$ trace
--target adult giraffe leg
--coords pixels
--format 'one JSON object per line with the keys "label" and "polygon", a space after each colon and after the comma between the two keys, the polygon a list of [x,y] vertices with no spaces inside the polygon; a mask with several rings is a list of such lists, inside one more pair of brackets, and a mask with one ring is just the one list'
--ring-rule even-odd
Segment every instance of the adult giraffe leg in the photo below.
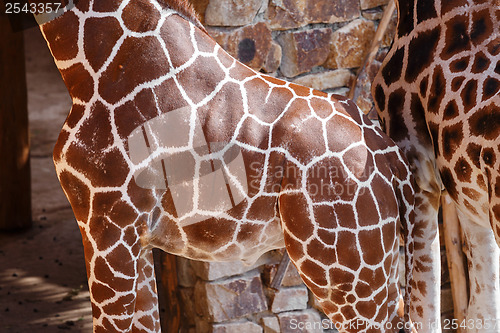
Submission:
{"label": "adult giraffe leg", "polygon": [[423,190],[416,185],[415,204],[414,249],[413,281],[410,309],[410,317],[418,329],[419,333],[441,332],[440,309],[441,261],[438,227],[438,214],[440,198],[439,192],[428,192]]}
{"label": "adult giraffe leg", "polygon": [[465,238],[465,250],[468,261],[470,293],[465,325],[466,325],[465,331],[473,333],[477,332],[500,333],[500,324],[498,321],[500,317],[500,287],[499,283],[500,265],[500,250],[496,242],[492,231],[489,226],[482,226],[474,222],[457,209],[459,219]]}
{"label": "adult giraffe leg", "polygon": [[[91,297],[94,329],[94,333],[107,332],[141,332],[156,333],[161,332],[152,253],[151,249],[145,249],[141,247],[138,234],[133,226],[128,227],[119,234],[113,234],[113,228],[103,227],[98,236],[89,237],[87,225],[80,224],[85,253],[85,258],[87,266],[88,281]],[[116,244],[104,250],[100,248],[100,241],[109,241],[118,237]]]}
{"label": "adult giraffe leg", "polygon": [[[396,221],[394,220],[367,232],[346,228],[344,226],[357,223],[349,219],[349,214],[344,215],[339,212],[334,212],[332,207],[326,204],[310,205],[303,193],[296,192],[281,194],[279,201],[280,209],[286,247],[291,260],[298,270],[304,282],[320,302],[326,315],[332,320],[339,332],[372,332],[391,333],[400,331],[396,328],[404,320],[397,315],[400,298],[397,275],[398,257],[398,243]],[[365,240],[371,237],[371,252],[359,247],[360,238]],[[371,262],[379,253],[383,258],[380,263]]]}

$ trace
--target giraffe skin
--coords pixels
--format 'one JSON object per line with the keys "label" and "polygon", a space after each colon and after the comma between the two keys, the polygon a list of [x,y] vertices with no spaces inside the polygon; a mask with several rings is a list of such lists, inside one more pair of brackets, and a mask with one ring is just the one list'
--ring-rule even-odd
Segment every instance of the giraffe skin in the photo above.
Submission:
{"label": "giraffe skin", "polygon": [[[215,261],[254,260],[267,251],[285,247],[304,281],[341,332],[398,332],[401,324],[410,321],[401,314],[398,280],[399,231],[401,224],[406,241],[407,281],[411,280],[413,244],[413,179],[401,150],[349,100],[279,80],[256,72],[236,61],[211,39],[186,5],[155,0],[99,2],[81,0],[60,16],[40,26],[72,99],[73,105],[54,148],[54,162],[61,185],[70,202],[82,234],[94,320],[94,332],[160,332],[159,317],[151,249],[157,247],[169,253],[197,260]],[[230,209],[221,209],[218,203],[203,209],[201,173],[217,164],[225,173],[232,196]],[[186,162],[177,172],[192,175],[191,183],[185,179],[175,184],[167,171],[170,158],[182,155]],[[233,147],[244,162],[245,179],[239,179],[226,158]],[[181,140],[180,128],[188,128],[187,139],[176,146],[165,145],[163,138],[175,133],[173,140]],[[194,189],[189,197],[182,197],[181,210],[175,188],[187,185]],[[225,143],[212,151],[198,145],[200,132],[205,143]],[[170,126],[159,126],[165,119],[176,118],[180,121]],[[409,300],[411,282],[407,283],[406,304]]]}
{"label": "giraffe skin", "polygon": [[395,40],[372,86],[376,107],[384,129],[405,153],[415,178],[415,225],[418,230],[415,235],[414,270],[413,274],[414,282],[410,315],[417,322],[422,322],[426,332],[440,332],[440,260],[437,218],[441,195],[449,195],[455,204],[466,243],[465,250],[469,264],[470,293],[467,322],[478,322],[467,327],[467,332],[500,332],[499,325],[484,326],[485,321],[498,322],[500,314],[499,266],[500,220],[500,2],[496,0],[465,0],[455,1],[433,0],[398,0],[398,25]]}

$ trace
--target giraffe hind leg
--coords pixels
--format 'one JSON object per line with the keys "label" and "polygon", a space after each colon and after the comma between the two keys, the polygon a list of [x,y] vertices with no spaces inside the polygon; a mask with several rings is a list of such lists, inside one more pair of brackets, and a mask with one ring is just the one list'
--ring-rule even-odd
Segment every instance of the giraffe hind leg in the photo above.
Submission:
{"label": "giraffe hind leg", "polygon": [[[382,263],[374,265],[365,262],[357,247],[356,230],[350,231],[335,229],[335,215],[327,213],[328,205],[321,207],[321,212],[309,212],[319,208],[319,205],[309,206],[303,193],[289,193],[280,195],[280,209],[286,247],[291,260],[298,270],[304,282],[319,301],[324,311],[340,332],[377,332],[391,333],[398,332],[397,325],[403,321],[397,314],[400,296],[397,275],[398,249],[396,219],[387,224],[393,239],[389,250],[384,253]],[[331,228],[323,228],[331,222]]]}

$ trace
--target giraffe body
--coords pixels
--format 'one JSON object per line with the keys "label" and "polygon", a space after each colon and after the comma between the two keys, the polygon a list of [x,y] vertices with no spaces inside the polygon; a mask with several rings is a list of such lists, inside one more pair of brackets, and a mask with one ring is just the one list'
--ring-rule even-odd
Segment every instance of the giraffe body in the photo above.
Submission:
{"label": "giraffe body", "polygon": [[253,261],[266,251],[285,246],[304,281],[321,303],[326,314],[346,332],[397,332],[404,320],[397,314],[400,295],[398,284],[399,222],[403,225],[407,242],[408,279],[411,275],[413,226],[412,222],[413,192],[411,175],[398,147],[370,122],[351,101],[256,73],[227,54],[211,39],[186,7],[153,1],[91,2],[80,0],[75,8],[40,26],[73,100],[73,105],[54,149],[54,161],[61,184],[71,204],[82,233],[93,309],[94,332],[159,332],[159,323],[151,248],[158,247],[170,253],[194,259],[222,261],[239,260]]}
{"label": "giraffe body", "polygon": [[[415,224],[418,231],[415,240],[415,270],[413,275],[416,285],[413,291],[412,317],[415,321],[436,323],[440,322],[439,302],[440,284],[440,260],[437,218],[441,195],[449,195],[455,203],[465,238],[467,255],[469,262],[470,296],[467,319],[480,323],[487,318],[499,318],[500,312],[499,270],[500,214],[500,157],[500,3],[496,0],[480,1],[398,0],[398,26],[395,41],[372,85],[377,110],[387,133],[404,151],[416,179]],[[468,328],[467,332],[500,332],[500,328],[474,324]],[[427,331],[440,331],[439,325]]]}

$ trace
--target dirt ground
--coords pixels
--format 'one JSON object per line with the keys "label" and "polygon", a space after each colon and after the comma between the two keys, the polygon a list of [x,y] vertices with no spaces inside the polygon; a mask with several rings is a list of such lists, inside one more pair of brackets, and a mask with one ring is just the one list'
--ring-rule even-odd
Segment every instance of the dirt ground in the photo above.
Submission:
{"label": "dirt ground", "polygon": [[79,332],[92,332],[91,310],[80,234],[68,202],[61,189],[57,179],[51,157],[53,147],[71,105],[71,100],[38,28],[33,28],[25,31],[26,62],[28,93],[28,103],[31,138],[31,162],[32,184],[33,224],[32,229],[22,232],[0,233],[0,332],[13,333],[35,332],[40,333],[68,330]]}

